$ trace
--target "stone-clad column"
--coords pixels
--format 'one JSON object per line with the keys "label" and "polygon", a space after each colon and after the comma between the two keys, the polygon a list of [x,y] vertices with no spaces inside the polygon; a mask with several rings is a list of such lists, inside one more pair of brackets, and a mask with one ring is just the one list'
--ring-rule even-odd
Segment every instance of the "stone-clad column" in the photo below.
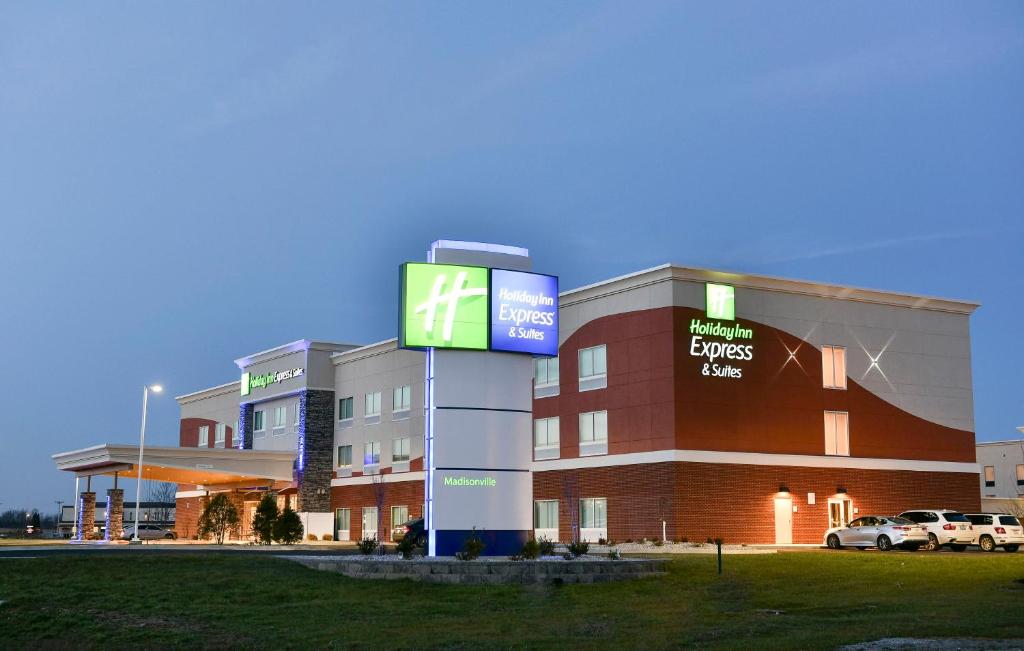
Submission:
{"label": "stone-clad column", "polygon": [[112,540],[120,540],[123,533],[123,489],[116,488],[107,490],[106,529],[105,539],[109,541]]}
{"label": "stone-clad column", "polygon": [[78,534],[77,539],[81,541],[93,539],[94,535],[95,522],[96,492],[86,491],[80,494],[79,503],[77,529]]}
{"label": "stone-clad column", "polygon": [[298,507],[301,512],[330,512],[330,490],[333,473],[334,409],[334,392],[325,390],[306,390],[300,396],[299,407],[300,411],[296,468],[296,477],[298,488]]}
{"label": "stone-clad column", "polygon": [[239,449],[253,449],[253,421],[254,407],[253,403],[242,403],[240,407],[237,435],[241,444],[235,443]]}

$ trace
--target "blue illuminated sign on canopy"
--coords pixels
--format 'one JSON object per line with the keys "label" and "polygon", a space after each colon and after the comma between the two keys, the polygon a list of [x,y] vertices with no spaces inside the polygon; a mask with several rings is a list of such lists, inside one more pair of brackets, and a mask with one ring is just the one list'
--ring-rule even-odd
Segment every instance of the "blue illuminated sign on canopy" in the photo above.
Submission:
{"label": "blue illuminated sign on canopy", "polygon": [[491,296],[491,335],[490,350],[552,356],[558,355],[558,279],[554,276],[498,269],[492,269],[490,282]]}

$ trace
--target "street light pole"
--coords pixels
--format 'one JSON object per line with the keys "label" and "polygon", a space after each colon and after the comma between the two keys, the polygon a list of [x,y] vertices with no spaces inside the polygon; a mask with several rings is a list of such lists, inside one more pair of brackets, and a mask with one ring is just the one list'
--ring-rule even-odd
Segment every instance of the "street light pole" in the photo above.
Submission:
{"label": "street light pole", "polygon": [[137,483],[135,513],[135,523],[132,542],[139,542],[140,540],[138,533],[139,528],[140,495],[141,489],[142,469],[147,410],[148,395],[151,388],[155,394],[161,392],[163,388],[159,385],[147,386],[144,386],[144,392],[142,408],[142,418],[140,432],[139,455],[137,469]]}

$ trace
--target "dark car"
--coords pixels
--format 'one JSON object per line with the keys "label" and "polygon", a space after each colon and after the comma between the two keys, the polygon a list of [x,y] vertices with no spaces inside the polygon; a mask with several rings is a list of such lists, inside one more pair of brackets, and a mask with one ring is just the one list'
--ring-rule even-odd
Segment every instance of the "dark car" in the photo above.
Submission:
{"label": "dark car", "polygon": [[411,519],[405,523],[394,528],[392,532],[392,541],[397,542],[402,540],[407,536],[411,536],[417,547],[426,547],[428,538],[424,526],[424,518],[419,518]]}

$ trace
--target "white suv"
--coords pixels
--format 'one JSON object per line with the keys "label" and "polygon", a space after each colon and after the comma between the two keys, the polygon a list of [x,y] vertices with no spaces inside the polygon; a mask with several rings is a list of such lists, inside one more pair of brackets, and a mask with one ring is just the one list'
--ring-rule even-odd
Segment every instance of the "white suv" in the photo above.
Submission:
{"label": "white suv", "polygon": [[914,510],[901,513],[899,517],[908,519],[927,529],[929,541],[925,548],[930,551],[938,550],[943,546],[949,546],[952,550],[960,552],[965,550],[969,544],[974,544],[975,536],[971,522],[960,512],[944,509],[937,510]]}
{"label": "white suv", "polygon": [[964,514],[972,524],[976,535],[975,544],[979,545],[983,551],[992,552],[998,547],[1002,547],[1008,552],[1016,552],[1024,542],[1024,528],[1015,516],[1006,514]]}

